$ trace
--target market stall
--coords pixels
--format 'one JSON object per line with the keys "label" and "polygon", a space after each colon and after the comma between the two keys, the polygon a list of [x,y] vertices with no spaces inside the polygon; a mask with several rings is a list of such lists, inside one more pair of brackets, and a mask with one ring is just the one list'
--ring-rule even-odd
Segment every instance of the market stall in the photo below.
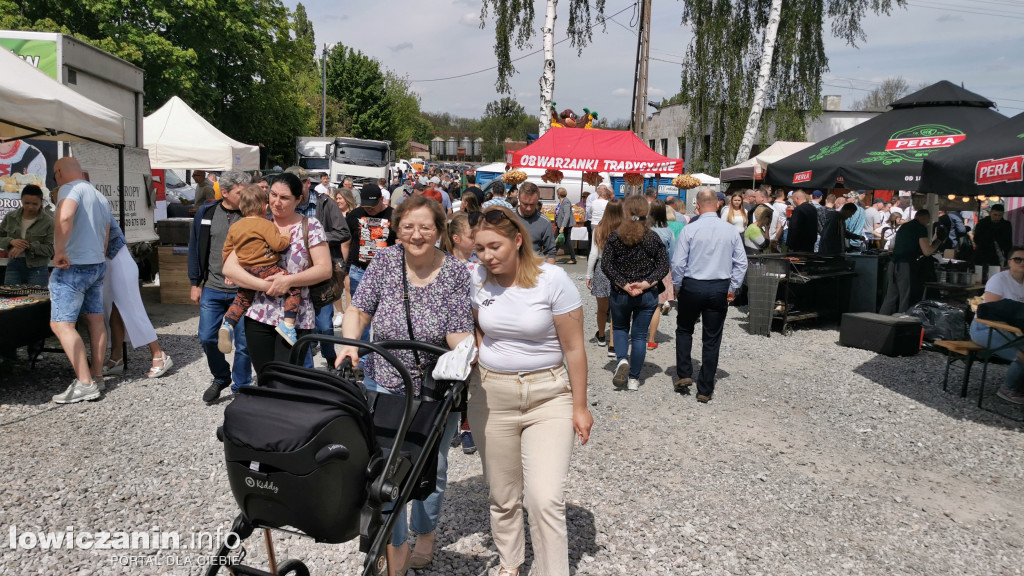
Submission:
{"label": "market stall", "polygon": [[766,173],[769,165],[779,160],[813,145],[813,142],[776,141],[767,148],[748,160],[721,170],[719,178],[722,182],[751,182],[752,188],[757,181],[761,181]]}
{"label": "market stall", "polygon": [[[91,142],[117,148],[119,155],[119,196],[122,208],[121,215],[122,227],[124,222],[123,150],[125,143],[125,120],[122,116],[98,104],[56,81],[6,50],[0,50],[0,74],[7,78],[17,78],[18,82],[0,83],[0,140],[28,138],[69,142]],[[21,291],[0,293],[0,325],[17,327],[17,330],[7,330],[0,338],[0,345],[11,347],[22,346],[49,336],[49,314],[50,306],[48,292],[42,287],[19,287]]]}

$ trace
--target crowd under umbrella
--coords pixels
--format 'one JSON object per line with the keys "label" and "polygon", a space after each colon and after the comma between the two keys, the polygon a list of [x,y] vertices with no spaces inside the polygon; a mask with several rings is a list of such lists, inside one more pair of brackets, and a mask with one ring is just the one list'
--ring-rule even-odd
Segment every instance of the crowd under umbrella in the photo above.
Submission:
{"label": "crowd under umbrella", "polygon": [[960,145],[948,150],[943,150],[929,156],[923,163],[922,176],[919,191],[954,197],[1024,197],[1024,112],[1016,116],[995,125]]}
{"label": "crowd under umbrella", "polygon": [[773,163],[768,168],[766,182],[777,186],[826,189],[840,186],[850,189],[919,190],[923,161],[933,153],[971,141],[991,126],[1007,119],[993,109],[995,102],[947,81],[942,81],[893,102],[890,110],[860,124]]}

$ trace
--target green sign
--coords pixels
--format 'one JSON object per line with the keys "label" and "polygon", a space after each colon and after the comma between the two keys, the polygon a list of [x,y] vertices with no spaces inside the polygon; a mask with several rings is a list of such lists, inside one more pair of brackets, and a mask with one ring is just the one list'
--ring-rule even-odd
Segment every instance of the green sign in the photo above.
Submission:
{"label": "green sign", "polygon": [[8,38],[0,38],[0,46],[14,52],[15,54],[52,78],[59,81],[58,75],[57,46],[56,42],[51,40],[31,40]]}
{"label": "green sign", "polygon": [[849,140],[841,139],[828,146],[821,148],[819,152],[809,157],[809,161],[813,162],[819,160],[837,153],[843,150],[847,146],[856,141],[856,139]]}

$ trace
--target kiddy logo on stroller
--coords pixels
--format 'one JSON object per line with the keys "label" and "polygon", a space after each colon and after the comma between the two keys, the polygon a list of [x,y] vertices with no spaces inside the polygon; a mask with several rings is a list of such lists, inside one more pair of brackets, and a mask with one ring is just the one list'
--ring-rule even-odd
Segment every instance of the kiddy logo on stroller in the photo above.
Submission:
{"label": "kiddy logo on stroller", "polygon": [[[272,529],[308,536],[321,543],[342,543],[360,537],[360,551],[366,554],[363,575],[379,576],[384,573],[384,551],[399,515],[383,512],[386,505],[400,510],[416,493],[432,492],[437,468],[428,462],[436,453],[447,416],[459,400],[465,382],[436,382],[424,377],[424,396],[414,398],[412,374],[387,350],[408,349],[440,355],[449,350],[420,342],[404,341],[368,343],[331,336],[313,335],[301,337],[293,348],[290,362],[268,362],[258,376],[257,385],[243,388],[225,411],[225,420],[216,435],[224,444],[226,466],[232,493],[241,511],[231,527],[243,542],[258,528],[264,529],[270,572],[233,562],[224,546],[217,554],[226,562],[211,565],[205,575],[215,576],[222,566],[233,573],[254,576],[290,575],[309,576],[308,567],[296,559],[277,565],[270,535]],[[375,352],[395,367],[402,378],[407,392],[406,397],[369,394],[350,372],[326,372],[300,367],[307,345],[316,341],[358,346],[362,352]]]}

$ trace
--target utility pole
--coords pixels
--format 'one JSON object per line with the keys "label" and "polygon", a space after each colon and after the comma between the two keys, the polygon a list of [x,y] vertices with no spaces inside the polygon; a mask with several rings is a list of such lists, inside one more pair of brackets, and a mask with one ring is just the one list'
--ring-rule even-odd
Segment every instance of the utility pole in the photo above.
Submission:
{"label": "utility pole", "polygon": [[645,140],[645,128],[648,87],[650,32],[651,0],[640,0],[641,9],[640,16],[640,29],[638,35],[638,41],[633,95],[634,99],[633,103],[631,125],[632,130],[641,140]]}
{"label": "utility pole", "polygon": [[322,57],[322,132],[321,136],[326,137],[326,70],[327,48],[327,44],[325,43],[323,48]]}

